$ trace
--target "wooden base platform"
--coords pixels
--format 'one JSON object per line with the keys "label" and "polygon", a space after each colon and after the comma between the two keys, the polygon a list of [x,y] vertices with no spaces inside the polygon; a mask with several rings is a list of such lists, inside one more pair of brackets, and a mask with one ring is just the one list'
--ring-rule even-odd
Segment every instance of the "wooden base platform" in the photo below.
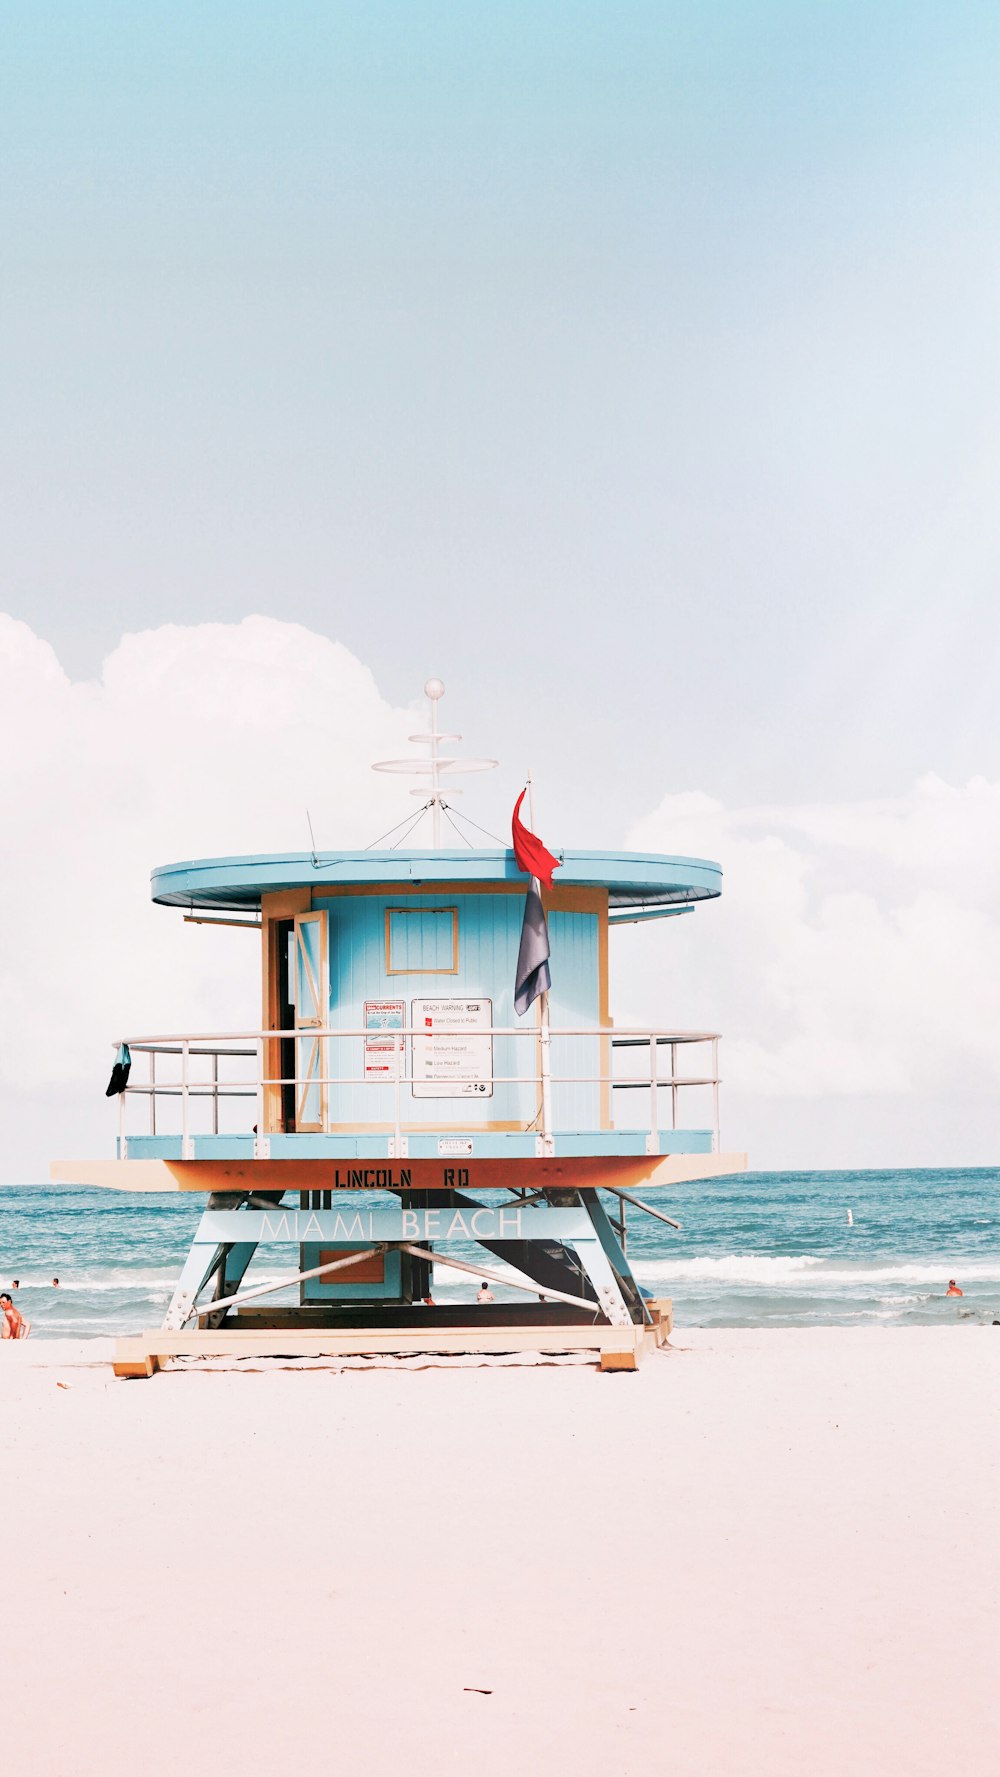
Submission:
{"label": "wooden base platform", "polygon": [[465,1324],[458,1324],[450,1311],[444,1320],[437,1309],[414,1310],[404,1326],[308,1326],[290,1310],[287,1324],[265,1326],[247,1316],[242,1324],[229,1324],[216,1330],[202,1328],[179,1331],[156,1330],[118,1339],[113,1366],[116,1377],[149,1378],[167,1360],[181,1356],[272,1357],[276,1358],[438,1354],[457,1355],[496,1355],[522,1351],[543,1353],[592,1352],[603,1370],[636,1370],[643,1354],[665,1343],[671,1327],[670,1302],[650,1303],[653,1325],[616,1327],[606,1324],[569,1324],[537,1318],[530,1324],[487,1325],[464,1309]]}

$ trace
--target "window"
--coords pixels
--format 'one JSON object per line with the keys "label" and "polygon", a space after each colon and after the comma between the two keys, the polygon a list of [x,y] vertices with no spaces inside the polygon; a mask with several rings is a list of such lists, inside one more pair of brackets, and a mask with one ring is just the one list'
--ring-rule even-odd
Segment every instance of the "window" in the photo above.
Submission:
{"label": "window", "polygon": [[385,920],[386,973],[390,975],[403,974],[458,974],[458,908],[420,908],[386,908]]}

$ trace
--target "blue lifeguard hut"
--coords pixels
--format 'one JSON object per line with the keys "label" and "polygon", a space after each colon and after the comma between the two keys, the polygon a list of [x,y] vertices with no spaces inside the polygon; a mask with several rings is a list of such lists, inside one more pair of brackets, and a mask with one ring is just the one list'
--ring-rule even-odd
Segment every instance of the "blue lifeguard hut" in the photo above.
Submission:
{"label": "blue lifeguard hut", "polygon": [[[593,1351],[604,1368],[630,1368],[669,1331],[669,1305],[649,1298],[634,1281],[627,1255],[626,1205],[670,1221],[645,1195],[652,1188],[743,1169],[746,1155],[720,1152],[717,1033],[615,1026],[609,1002],[609,939],[614,926],[685,914],[722,891],[718,864],[674,856],[561,850],[553,888],[542,895],[551,955],[551,986],[518,1018],[513,997],[528,882],[511,849],[475,846],[445,787],[457,773],[495,764],[443,755],[437,716],[443,685],[431,679],[426,754],[375,768],[420,774],[420,808],[391,848],[192,860],[154,870],[152,899],[190,919],[259,929],[263,1015],[259,1030],[128,1036],[119,1044],[117,1156],[104,1162],[59,1164],[54,1176],[127,1190],[201,1192],[207,1201],[162,1327],[120,1340],[114,1366],[120,1375],[149,1375],[167,1358],[204,1353],[271,1355],[424,1352]],[[479,1301],[434,1301],[434,1268],[478,1287]],[[273,1272],[277,1247],[293,1258],[293,1270],[255,1283],[254,1260]],[[414,846],[416,828],[430,826],[430,845]]]}

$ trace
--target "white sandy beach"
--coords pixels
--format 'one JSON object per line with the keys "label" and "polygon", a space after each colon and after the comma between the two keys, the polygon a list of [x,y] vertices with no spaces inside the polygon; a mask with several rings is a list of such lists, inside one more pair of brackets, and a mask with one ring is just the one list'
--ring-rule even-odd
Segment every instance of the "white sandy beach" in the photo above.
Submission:
{"label": "white sandy beach", "polygon": [[680,1333],[635,1376],[572,1368],[162,1374],[150,1382],[118,1383],[97,1363],[109,1345],[32,1342],[0,1351],[4,1429],[2,1744],[5,1767],[23,1777],[148,1777],[181,1770],[489,1773],[702,1774],[995,1773],[1000,1769],[1000,1630],[997,1617],[1000,1328]]}

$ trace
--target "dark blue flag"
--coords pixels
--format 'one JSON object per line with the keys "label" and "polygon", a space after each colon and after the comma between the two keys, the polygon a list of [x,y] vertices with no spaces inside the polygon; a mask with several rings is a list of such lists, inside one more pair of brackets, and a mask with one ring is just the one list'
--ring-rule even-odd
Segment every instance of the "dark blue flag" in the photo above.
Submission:
{"label": "dark blue flag", "polygon": [[546,917],[542,903],[539,879],[532,875],[526,898],[515,980],[514,1010],[522,1017],[538,997],[549,990],[551,983],[549,964],[550,949]]}

